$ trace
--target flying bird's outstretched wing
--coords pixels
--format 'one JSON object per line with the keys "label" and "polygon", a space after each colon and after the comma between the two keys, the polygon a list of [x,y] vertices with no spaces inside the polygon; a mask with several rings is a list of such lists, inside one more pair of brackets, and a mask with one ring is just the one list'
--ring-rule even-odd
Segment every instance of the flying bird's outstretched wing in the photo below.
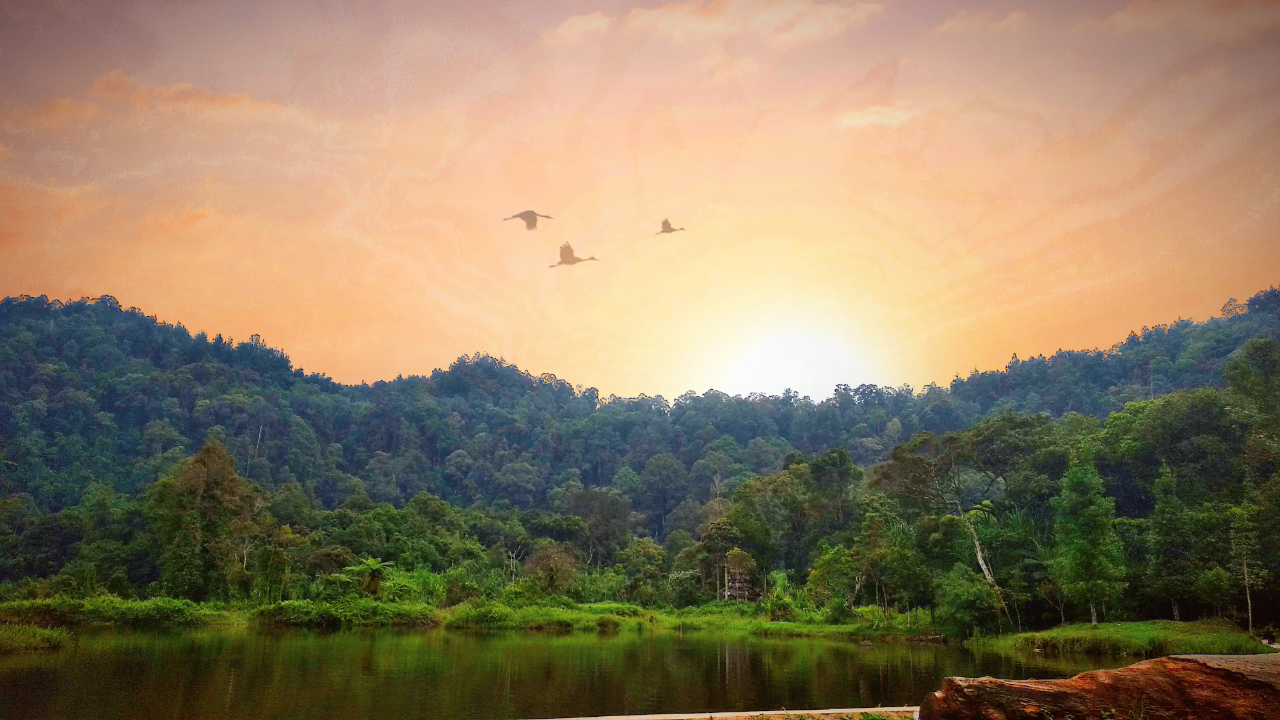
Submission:
{"label": "flying bird's outstretched wing", "polygon": [[538,215],[535,211],[528,210],[504,219],[504,220],[519,219],[525,222],[527,230],[534,230],[537,226],[537,218],[542,217],[549,219],[553,219],[549,216]]}
{"label": "flying bird's outstretched wing", "polygon": [[561,263],[566,263],[564,264],[572,263],[575,258],[574,252],[569,243],[564,243],[559,250]]}
{"label": "flying bird's outstretched wing", "polygon": [[664,218],[662,222],[662,232],[672,232],[673,228],[669,220]]}

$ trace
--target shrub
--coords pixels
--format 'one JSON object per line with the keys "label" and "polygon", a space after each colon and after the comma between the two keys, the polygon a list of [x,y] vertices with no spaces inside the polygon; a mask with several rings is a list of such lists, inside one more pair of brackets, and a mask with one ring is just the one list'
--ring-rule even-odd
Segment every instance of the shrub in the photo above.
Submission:
{"label": "shrub", "polygon": [[345,627],[432,627],[440,625],[440,617],[429,605],[409,603],[385,603],[366,598],[354,598],[335,602],[311,601],[306,600],[282,602],[256,610],[255,616],[261,624],[271,627],[301,627],[319,629],[337,629]]}
{"label": "shrub", "polygon": [[482,598],[470,603],[459,606],[451,617],[446,621],[445,626],[452,629],[494,629],[510,624],[514,613],[505,606],[487,601]]}
{"label": "shrub", "polygon": [[481,587],[464,568],[455,568],[448,571],[445,576],[444,607],[452,607],[481,596]]}
{"label": "shrub", "polygon": [[983,577],[965,565],[958,563],[937,582],[937,600],[942,628],[948,636],[962,638],[995,628],[998,621],[996,610],[998,598],[993,590]]}
{"label": "shrub", "polygon": [[69,634],[64,630],[58,629],[47,629],[21,625],[0,625],[0,654],[58,649],[69,638]]}
{"label": "shrub", "polygon": [[0,622],[16,623],[49,627],[70,627],[89,624],[102,624],[140,628],[155,628],[202,625],[210,619],[212,614],[191,601],[168,598],[152,598],[144,601],[126,600],[112,596],[101,596],[85,599],[74,599],[62,597],[39,600],[18,601],[0,604]]}

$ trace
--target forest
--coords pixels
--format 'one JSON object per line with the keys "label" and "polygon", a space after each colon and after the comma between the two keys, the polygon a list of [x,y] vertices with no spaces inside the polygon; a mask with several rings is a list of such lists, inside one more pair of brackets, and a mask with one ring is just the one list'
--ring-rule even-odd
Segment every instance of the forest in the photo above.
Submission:
{"label": "forest", "polygon": [[551,375],[533,376],[497,357],[470,355],[428,375],[352,387],[303,370],[255,336],[242,343],[166,324],[106,297],[63,303],[42,297],[7,298],[0,309],[0,600],[65,596],[167,597],[267,605],[287,600],[410,599],[440,607],[479,602],[516,607],[553,598],[667,608],[746,600],[770,618],[841,624],[868,607],[888,614],[925,608],[952,637],[1043,628],[1074,620],[1230,618],[1251,631],[1280,623],[1280,547],[1265,540],[1280,533],[1280,295],[1273,287],[1241,303],[1231,299],[1216,318],[1143,328],[1107,350],[1061,351],[919,389],[839,385],[828,398],[717,393],[606,398]]}

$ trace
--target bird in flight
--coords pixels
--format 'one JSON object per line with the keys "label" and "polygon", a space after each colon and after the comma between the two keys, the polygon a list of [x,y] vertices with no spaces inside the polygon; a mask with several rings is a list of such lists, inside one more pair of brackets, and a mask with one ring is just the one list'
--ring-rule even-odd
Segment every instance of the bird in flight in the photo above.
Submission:
{"label": "bird in flight", "polygon": [[573,265],[581,262],[598,260],[594,256],[586,258],[580,258],[575,256],[574,252],[569,243],[564,243],[560,248],[560,262],[549,267],[553,268],[562,265]]}
{"label": "bird in flight", "polygon": [[532,210],[528,210],[504,219],[504,221],[514,219],[519,219],[525,222],[527,230],[535,230],[537,227],[537,218],[553,219],[551,216],[541,215]]}
{"label": "bird in flight", "polygon": [[665,234],[686,230],[683,228],[674,228],[669,221],[670,220],[664,218],[662,222],[662,228],[659,232],[654,234]]}

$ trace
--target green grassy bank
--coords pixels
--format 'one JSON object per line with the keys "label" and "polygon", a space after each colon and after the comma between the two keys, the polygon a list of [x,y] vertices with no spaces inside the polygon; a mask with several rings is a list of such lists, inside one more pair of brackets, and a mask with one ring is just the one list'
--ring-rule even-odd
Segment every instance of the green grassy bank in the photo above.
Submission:
{"label": "green grassy bank", "polygon": [[550,598],[542,602],[513,606],[482,598],[445,609],[430,604],[353,598],[330,601],[302,600],[282,602],[264,606],[242,606],[160,598],[136,601],[105,596],[84,599],[56,598],[0,602],[0,624],[73,629],[87,626],[150,629],[245,623],[278,628],[290,627],[324,629],[375,627],[435,628],[490,631],[515,630],[542,632],[618,632],[623,631],[716,632],[772,637],[821,637],[850,640],[935,639],[940,637],[927,621],[927,613],[882,615],[878,608],[854,610],[845,624],[828,624],[803,617],[771,622],[767,609],[755,603],[723,602],[679,610],[650,610],[624,603],[577,604],[563,598]]}
{"label": "green grassy bank", "polygon": [[976,638],[967,642],[971,648],[1013,652],[1041,652],[1049,656],[1076,654],[1108,656],[1136,656],[1146,658],[1180,654],[1261,654],[1275,651],[1226,622],[1194,622],[1146,621],[1123,623],[1101,623],[1097,627],[1087,624],[1066,625],[1043,632],[1017,634],[993,638]]}
{"label": "green grassy bank", "polygon": [[61,629],[51,629],[22,625],[2,624],[0,628],[0,655],[4,654],[59,649],[69,638],[69,633]]}
{"label": "green grassy bank", "polygon": [[252,616],[259,624],[269,627],[295,627],[325,629],[364,627],[404,627],[433,628],[441,625],[443,613],[425,604],[380,602],[370,599],[346,599],[338,602],[312,601],[308,600],[286,601],[258,608],[252,612]]}
{"label": "green grassy bank", "polygon": [[0,603],[0,623],[51,628],[60,628],[99,625],[137,629],[147,629],[173,627],[191,627],[208,624],[224,616],[224,612],[208,606],[202,606],[190,601],[167,598],[154,598],[146,600],[128,600],[110,596],[81,599],[60,597]]}

